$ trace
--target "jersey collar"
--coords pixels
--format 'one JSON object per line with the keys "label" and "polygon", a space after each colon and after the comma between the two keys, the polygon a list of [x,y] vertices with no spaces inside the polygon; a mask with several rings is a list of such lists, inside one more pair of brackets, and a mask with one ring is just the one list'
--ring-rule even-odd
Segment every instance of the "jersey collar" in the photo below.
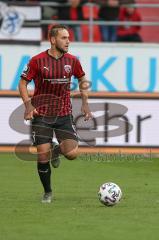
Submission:
{"label": "jersey collar", "polygon": [[58,58],[56,58],[51,55],[50,55],[48,51],[50,50],[48,48],[46,51],[47,55],[55,60],[57,60],[61,59],[64,55],[66,53],[64,53]]}

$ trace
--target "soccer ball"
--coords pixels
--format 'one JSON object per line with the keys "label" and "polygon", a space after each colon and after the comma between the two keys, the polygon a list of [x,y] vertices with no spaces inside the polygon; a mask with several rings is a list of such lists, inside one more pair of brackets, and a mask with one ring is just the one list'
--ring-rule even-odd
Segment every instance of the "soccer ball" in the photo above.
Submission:
{"label": "soccer ball", "polygon": [[122,195],[122,192],[120,188],[117,184],[110,182],[106,183],[105,183],[101,185],[98,193],[99,198],[100,202],[106,206],[113,206],[118,203],[121,199]]}

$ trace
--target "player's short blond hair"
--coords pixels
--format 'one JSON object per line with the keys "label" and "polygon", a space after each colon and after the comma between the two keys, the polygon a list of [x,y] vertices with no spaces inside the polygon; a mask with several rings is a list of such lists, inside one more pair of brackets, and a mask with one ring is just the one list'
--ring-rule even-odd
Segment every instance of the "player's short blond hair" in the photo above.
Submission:
{"label": "player's short blond hair", "polygon": [[52,25],[49,30],[48,36],[50,40],[51,37],[56,37],[58,33],[59,30],[63,30],[64,29],[68,31],[68,28],[64,25]]}

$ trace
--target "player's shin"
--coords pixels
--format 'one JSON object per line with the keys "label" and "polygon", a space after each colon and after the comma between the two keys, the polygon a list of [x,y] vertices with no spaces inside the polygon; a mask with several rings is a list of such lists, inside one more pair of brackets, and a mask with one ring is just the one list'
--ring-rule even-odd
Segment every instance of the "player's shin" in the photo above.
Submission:
{"label": "player's shin", "polygon": [[45,193],[52,192],[51,185],[51,170],[49,162],[38,162],[37,165],[38,173],[42,184],[44,188]]}

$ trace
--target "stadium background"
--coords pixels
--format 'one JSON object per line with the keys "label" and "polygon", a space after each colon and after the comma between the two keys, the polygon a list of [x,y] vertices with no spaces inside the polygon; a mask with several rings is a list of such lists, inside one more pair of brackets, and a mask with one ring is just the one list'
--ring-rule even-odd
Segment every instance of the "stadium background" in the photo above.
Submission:
{"label": "stadium background", "polygon": [[[125,141],[125,132],[118,137],[118,134],[105,140],[104,133],[104,126],[97,126],[96,130],[103,131],[102,135],[96,138],[96,143],[93,148],[83,143],[85,139],[84,134],[81,129],[81,124],[91,132],[91,126],[84,126],[84,123],[79,122],[79,135],[82,134],[81,151],[109,151],[114,152],[118,151],[127,152],[135,151],[140,152],[152,150],[154,152],[158,152],[159,144],[156,136],[158,116],[156,109],[158,98],[159,80],[158,71],[158,37],[158,19],[159,7],[156,1],[137,1],[136,2],[132,1],[122,1],[121,4],[130,4],[136,6],[142,17],[142,22],[135,23],[141,26],[140,34],[144,43],[135,43],[101,42],[99,27],[103,22],[98,19],[98,13],[100,6],[99,1],[85,1],[83,4],[84,12],[87,18],[80,22],[76,21],[80,26],[83,39],[79,42],[72,42],[70,48],[70,52],[79,57],[90,82],[90,86],[89,90],[92,103],[100,104],[100,99],[105,102],[112,103],[119,103],[124,105],[128,109],[126,114],[133,127],[129,134],[129,140]],[[28,128],[28,133],[18,132],[10,126],[11,112],[15,110],[21,103],[17,90],[20,75],[22,71],[31,57],[39,52],[44,50],[49,47],[49,43],[46,38],[46,30],[48,30],[50,24],[61,22],[67,24],[71,27],[74,21],[64,21],[58,19],[57,11],[52,12],[52,19],[46,19],[46,9],[48,12],[48,6],[52,9],[59,9],[68,4],[58,1],[45,1],[41,2],[37,1],[10,1],[7,6],[4,0],[0,6],[1,11],[0,52],[0,103],[2,115],[1,120],[2,133],[0,139],[0,149],[3,151],[13,151],[15,145],[25,139],[29,139],[29,125]],[[77,81],[73,78],[72,89],[72,94],[77,91]],[[101,114],[96,108],[93,113],[95,117]],[[6,16],[15,16],[15,21],[10,18]],[[145,120],[138,122],[139,118],[145,118]],[[113,126],[106,130],[117,129]],[[126,22],[123,24],[134,24],[131,22]],[[4,102],[9,106],[6,110]],[[139,142],[137,135],[141,135]],[[33,86],[32,84],[29,89],[32,90]],[[120,22],[115,22],[118,26]],[[17,22],[16,17],[20,19]],[[108,21],[104,24],[110,24]],[[79,113],[76,112],[76,118]]]}

